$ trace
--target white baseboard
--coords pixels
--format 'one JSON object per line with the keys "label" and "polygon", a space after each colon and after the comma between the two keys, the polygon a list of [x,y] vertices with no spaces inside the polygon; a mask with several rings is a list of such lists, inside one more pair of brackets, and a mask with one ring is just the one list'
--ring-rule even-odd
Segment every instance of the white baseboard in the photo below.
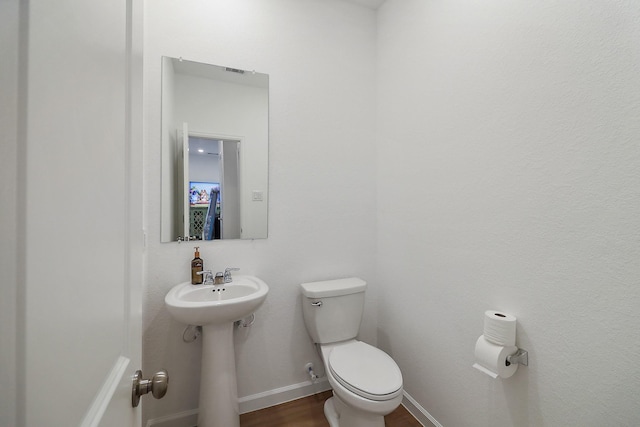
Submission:
{"label": "white baseboard", "polygon": [[315,394],[331,389],[327,379],[322,379],[313,383],[309,381],[291,385],[240,398],[239,403],[240,413],[242,414],[273,406]]}
{"label": "white baseboard", "polygon": [[405,391],[403,391],[403,399],[402,404],[423,426],[427,426],[444,427],[427,411],[414,399]]}

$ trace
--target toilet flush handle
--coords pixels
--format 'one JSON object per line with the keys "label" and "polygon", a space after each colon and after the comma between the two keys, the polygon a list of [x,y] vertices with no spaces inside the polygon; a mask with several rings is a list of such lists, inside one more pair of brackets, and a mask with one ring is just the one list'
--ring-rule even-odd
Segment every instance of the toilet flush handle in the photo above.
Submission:
{"label": "toilet flush handle", "polygon": [[316,302],[311,302],[311,305],[317,307],[321,307],[323,305],[322,301],[314,301]]}

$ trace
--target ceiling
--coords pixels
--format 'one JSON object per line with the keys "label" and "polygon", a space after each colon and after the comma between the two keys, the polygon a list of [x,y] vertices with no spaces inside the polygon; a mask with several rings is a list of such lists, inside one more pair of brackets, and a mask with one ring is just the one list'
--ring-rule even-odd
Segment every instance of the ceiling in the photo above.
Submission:
{"label": "ceiling", "polygon": [[373,9],[378,9],[378,7],[386,0],[345,0],[354,3]]}
{"label": "ceiling", "polygon": [[169,58],[172,62],[175,73],[221,81],[232,83],[264,88],[268,88],[268,75],[262,73],[258,73],[254,71],[245,71],[209,64],[173,58]]}

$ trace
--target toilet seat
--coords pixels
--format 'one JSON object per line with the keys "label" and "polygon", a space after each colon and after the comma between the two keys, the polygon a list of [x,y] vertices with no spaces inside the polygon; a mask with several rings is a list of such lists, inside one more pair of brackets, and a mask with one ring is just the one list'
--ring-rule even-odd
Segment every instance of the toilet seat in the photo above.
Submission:
{"label": "toilet seat", "polygon": [[402,376],[400,370],[394,360],[384,352],[374,347],[359,341],[355,341],[333,348],[329,355],[327,363],[332,374],[337,381],[348,390],[362,397],[376,401],[384,401],[393,399],[402,393]]}

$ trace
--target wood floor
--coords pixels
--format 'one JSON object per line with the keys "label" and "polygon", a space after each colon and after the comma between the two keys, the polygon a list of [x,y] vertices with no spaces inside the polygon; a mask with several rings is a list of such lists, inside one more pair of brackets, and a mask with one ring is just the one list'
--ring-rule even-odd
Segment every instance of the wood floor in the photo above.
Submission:
{"label": "wood floor", "polygon": [[[324,416],[323,407],[325,401],[332,395],[330,390],[315,395],[289,402],[276,406],[241,415],[240,420],[241,427],[328,427],[329,425]],[[422,426],[402,405],[392,413],[385,417],[385,423],[386,427],[420,427]]]}

